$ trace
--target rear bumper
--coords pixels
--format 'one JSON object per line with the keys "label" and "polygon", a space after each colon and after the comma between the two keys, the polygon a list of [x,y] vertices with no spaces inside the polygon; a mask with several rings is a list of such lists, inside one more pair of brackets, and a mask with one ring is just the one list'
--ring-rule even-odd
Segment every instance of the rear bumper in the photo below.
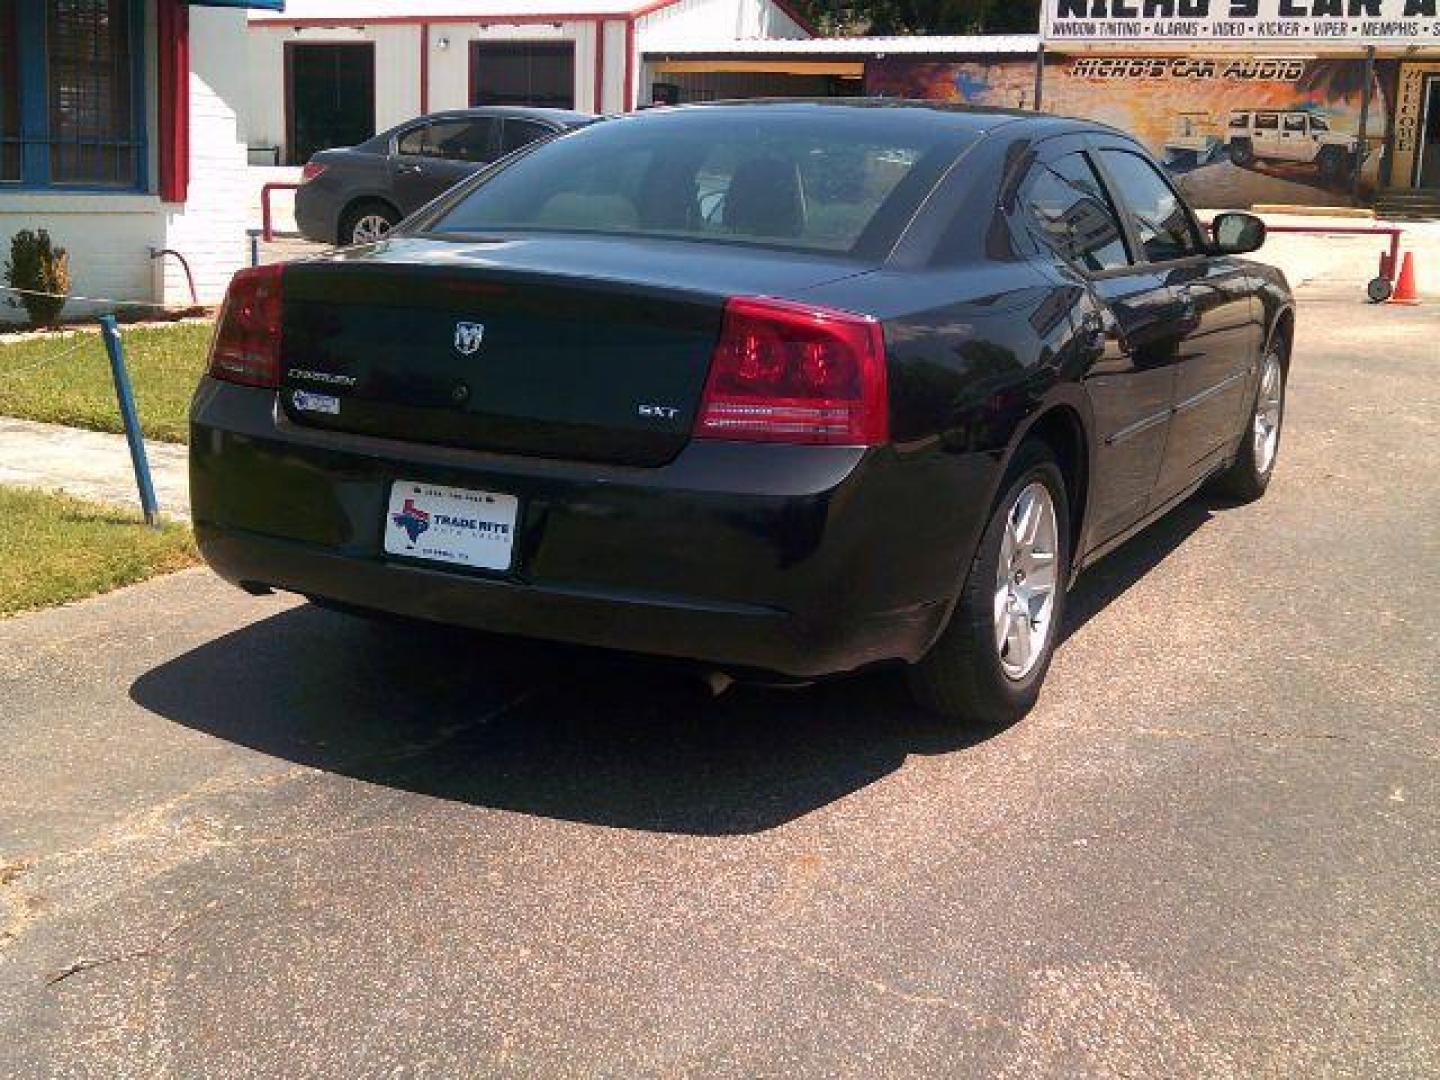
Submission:
{"label": "rear bumper", "polygon": [[[965,513],[946,514],[916,485],[936,470],[910,468],[889,450],[693,442],[672,464],[659,468],[621,468],[487,454],[306,429],[285,418],[273,393],[204,380],[192,408],[191,459],[192,512],[202,555],[221,576],[237,584],[261,585],[409,616],[504,633],[695,660],[719,667],[767,671],[807,678],[923,655],[940,630],[974,542]],[[382,529],[390,486],[397,478],[509,493],[521,500],[513,567],[501,575],[394,559],[383,552]]]}
{"label": "rear bumper", "polygon": [[294,200],[294,216],[298,230],[307,239],[329,245],[336,245],[338,234],[338,211],[335,199],[313,182],[297,188]]}

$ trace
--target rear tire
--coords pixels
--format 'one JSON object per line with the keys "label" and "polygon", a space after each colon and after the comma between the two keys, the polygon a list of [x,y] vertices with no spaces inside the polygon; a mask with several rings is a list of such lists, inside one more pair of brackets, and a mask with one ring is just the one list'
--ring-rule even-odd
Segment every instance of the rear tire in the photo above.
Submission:
{"label": "rear tire", "polygon": [[[1061,631],[1070,563],[1070,522],[1066,484],[1051,449],[1040,441],[1024,443],[1017,453],[1000,498],[991,515],[947,626],[928,654],[907,671],[911,693],[919,705],[947,719],[983,726],[1003,726],[1019,719],[1035,704]],[[1041,518],[1031,523],[1025,517],[1027,504]],[[1039,596],[1048,579],[1048,595]]]}
{"label": "rear tire", "polygon": [[1213,485],[1216,492],[1237,502],[1245,503],[1257,500],[1265,494],[1277,461],[1284,416],[1286,372],[1281,349],[1273,344],[1263,358],[1255,396],[1235,462],[1217,477]]}
{"label": "rear tire", "polygon": [[351,246],[379,241],[400,221],[400,213],[389,205],[377,200],[369,200],[358,203],[347,209],[342,218],[339,230],[339,241],[342,246]]}

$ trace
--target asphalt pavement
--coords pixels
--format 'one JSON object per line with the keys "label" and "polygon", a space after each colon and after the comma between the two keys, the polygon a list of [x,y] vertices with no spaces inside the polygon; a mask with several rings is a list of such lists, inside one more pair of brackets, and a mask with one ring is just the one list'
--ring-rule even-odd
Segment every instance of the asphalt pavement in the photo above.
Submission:
{"label": "asphalt pavement", "polygon": [[282,598],[248,598],[198,569],[61,609],[0,622],[0,1068],[4,1076],[918,1075],[1051,1076],[1424,1076],[1440,1071],[1440,726],[1436,717],[1440,576],[1440,323],[1433,308],[1374,308],[1347,298],[1304,303],[1279,471],[1267,499],[1245,508],[1197,498],[1081,579],[1046,691],[1030,717],[1005,731],[970,736],[919,716],[884,673],[799,691],[737,690],[713,700],[669,666],[467,634],[377,626]]}

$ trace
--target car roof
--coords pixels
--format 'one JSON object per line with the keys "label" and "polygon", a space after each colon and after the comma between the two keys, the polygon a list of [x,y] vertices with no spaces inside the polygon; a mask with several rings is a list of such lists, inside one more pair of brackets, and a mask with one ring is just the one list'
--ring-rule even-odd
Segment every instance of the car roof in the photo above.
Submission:
{"label": "car roof", "polygon": [[550,123],[563,127],[573,127],[590,123],[601,118],[594,114],[562,109],[522,106],[477,106],[464,109],[443,110],[414,117],[380,132],[356,147],[381,145],[397,134],[418,124],[440,120],[491,117],[526,119]]}
{"label": "car roof", "polygon": [[444,110],[417,117],[406,123],[443,118],[467,118],[491,116],[539,120],[568,125],[591,122],[599,118],[593,114],[554,108],[522,106],[478,106],[465,109]]}
{"label": "car roof", "polygon": [[871,97],[821,97],[817,98],[763,98],[726,100],[644,109],[622,118],[626,120],[661,113],[679,113],[698,110],[721,110],[753,114],[757,117],[775,113],[803,113],[818,110],[892,110],[897,122],[937,123],[979,136],[1002,128],[1023,127],[1029,134],[1039,137],[1077,132],[1102,132],[1131,138],[1124,131],[1094,121],[1020,109],[977,106],[937,100]]}

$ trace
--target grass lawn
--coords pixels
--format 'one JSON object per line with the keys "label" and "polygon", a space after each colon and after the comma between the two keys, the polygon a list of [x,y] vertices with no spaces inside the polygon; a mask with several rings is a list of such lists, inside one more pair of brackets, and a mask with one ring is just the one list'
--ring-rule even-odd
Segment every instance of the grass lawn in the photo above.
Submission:
{"label": "grass lawn", "polygon": [[122,510],[61,494],[11,487],[0,487],[0,617],[90,596],[194,564],[197,559],[191,532],[183,525],[167,524],[159,530],[148,528],[138,516]]}
{"label": "grass lawn", "polygon": [[[109,432],[121,432],[122,428],[105,347],[98,331],[87,334],[79,350],[52,362],[44,361],[81,343],[81,338],[50,338],[0,345],[0,414]],[[188,323],[156,327],[120,327],[127,363],[143,429],[147,437],[178,442],[187,441],[187,412],[190,398],[205,366],[212,325]]]}

